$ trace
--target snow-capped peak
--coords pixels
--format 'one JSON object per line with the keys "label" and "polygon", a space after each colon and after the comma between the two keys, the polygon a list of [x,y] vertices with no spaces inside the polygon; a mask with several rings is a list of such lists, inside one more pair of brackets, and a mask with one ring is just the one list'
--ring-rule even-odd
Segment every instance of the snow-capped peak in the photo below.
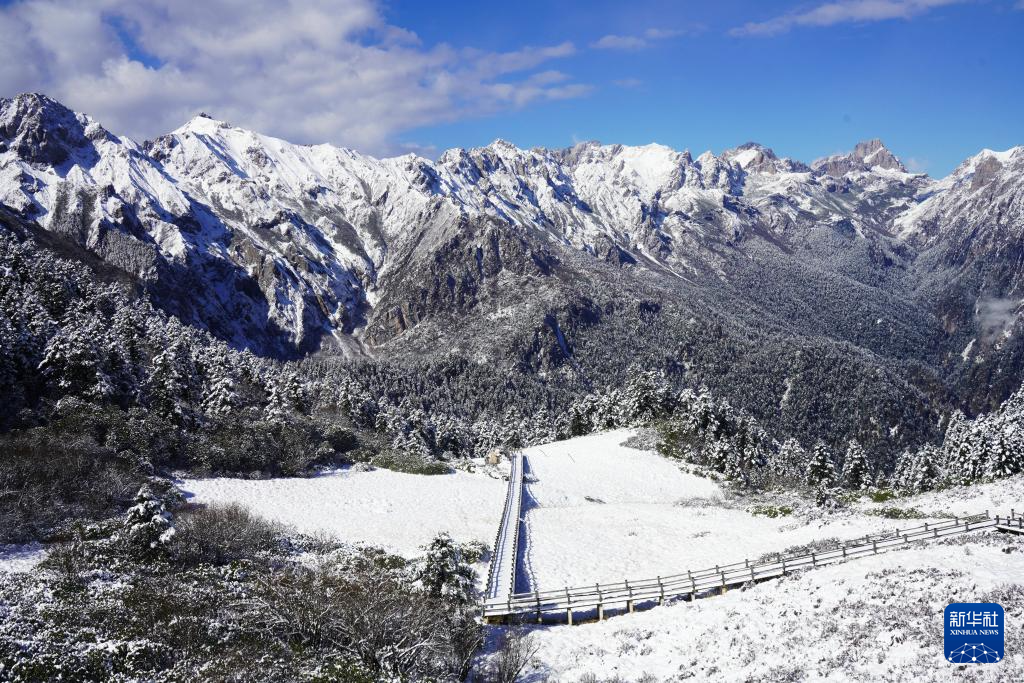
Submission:
{"label": "snow-capped peak", "polygon": [[878,138],[869,140],[858,142],[850,153],[833,155],[816,160],[811,165],[812,169],[838,178],[849,173],[868,172],[879,169],[904,173],[908,172],[902,163]]}
{"label": "snow-capped peak", "polygon": [[[499,225],[617,263],[659,263],[692,273],[721,269],[722,255],[744,235],[766,234],[781,243],[802,232],[793,226],[846,225],[846,234],[891,233],[895,216],[934,202],[914,202],[955,183],[970,185],[1024,159],[1018,148],[1004,152],[983,151],[959,169],[946,186],[906,172],[894,155],[876,140],[859,143],[852,152],[817,161],[814,170],[754,142],[715,155],[707,151],[697,157],[656,143],[635,146],[587,142],[565,149],[522,149],[501,138],[482,148],[447,150],[434,162],[412,155],[380,159],[328,144],[300,145],[247,130],[201,113],[168,134],[140,146],[107,133],[97,122],[39,94],[0,100],[0,202],[49,228],[80,231],[88,243],[130,254],[136,274],[155,270],[157,258],[180,263],[210,260],[209,273],[243,273],[229,287],[263,291],[250,315],[270,320],[299,344],[315,329],[351,328],[364,305],[377,305],[378,279],[446,242],[462,225]],[[202,296],[218,299],[209,309],[231,311],[230,292],[223,283]],[[140,241],[129,249],[110,240],[112,228]]]}
{"label": "snow-capped peak", "polygon": [[727,150],[720,156],[726,160],[736,164],[746,173],[764,173],[768,174],[794,172],[804,172],[810,170],[804,163],[785,158],[780,159],[771,148],[755,142],[749,142],[735,148]]}
{"label": "snow-capped peak", "polygon": [[[170,134],[185,134],[189,133],[202,134],[215,134],[217,130],[233,128],[225,121],[219,120],[204,112],[200,112]],[[236,130],[245,130],[240,128]]]}

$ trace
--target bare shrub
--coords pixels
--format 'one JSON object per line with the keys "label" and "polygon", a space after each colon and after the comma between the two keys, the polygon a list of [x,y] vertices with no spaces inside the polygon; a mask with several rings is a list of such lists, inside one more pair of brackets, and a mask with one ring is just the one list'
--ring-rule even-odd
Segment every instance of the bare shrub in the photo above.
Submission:
{"label": "bare shrub", "polygon": [[501,634],[497,651],[489,660],[485,674],[485,679],[490,683],[514,683],[537,652],[539,648],[532,635],[523,631],[508,630]]}
{"label": "bare shrub", "polygon": [[474,608],[461,609],[413,587],[403,569],[392,569],[373,556],[337,564],[328,562],[316,568],[292,567],[273,573],[261,581],[256,594],[239,617],[242,624],[266,636],[272,634],[290,649],[327,651],[362,664],[378,674],[403,677],[415,680],[465,676],[473,654],[481,640],[481,629],[473,618]]}
{"label": "bare shrub", "polygon": [[99,519],[128,507],[145,477],[95,442],[91,437],[49,434],[40,428],[0,435],[0,448],[3,464],[0,468],[0,543],[17,543],[53,535],[68,519]]}
{"label": "bare shrub", "polygon": [[281,527],[252,513],[246,508],[237,504],[215,505],[195,508],[178,515],[175,526],[175,534],[171,552],[173,558],[185,564],[196,564],[205,563],[219,565],[256,557],[281,546],[284,532]]}

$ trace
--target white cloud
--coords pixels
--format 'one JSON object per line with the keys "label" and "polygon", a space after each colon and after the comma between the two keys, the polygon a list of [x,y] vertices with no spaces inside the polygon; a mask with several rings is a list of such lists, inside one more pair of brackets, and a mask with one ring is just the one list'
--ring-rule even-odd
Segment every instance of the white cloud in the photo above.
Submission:
{"label": "white cloud", "polygon": [[637,50],[649,47],[655,42],[695,33],[701,31],[703,27],[695,27],[688,30],[649,28],[639,35],[626,35],[608,34],[591,43],[590,47],[597,49]]}
{"label": "white cloud", "polygon": [[643,83],[640,79],[634,78],[626,78],[613,81],[613,85],[622,88],[631,89],[640,87]]}
{"label": "white cloud", "polygon": [[845,23],[862,23],[895,19],[907,20],[923,14],[937,7],[962,3],[969,0],[837,0],[839,1],[822,4],[806,11],[786,14],[762,22],[749,22],[730,31],[731,35],[739,36],[760,35],[776,35],[798,27],[822,27]]}
{"label": "white cloud", "polygon": [[6,57],[0,65],[0,96],[31,90],[45,92],[75,109],[89,113],[116,132],[142,139],[170,131],[201,109],[238,125],[301,142],[332,142],[379,154],[404,151],[396,140],[401,133],[417,127],[499,112],[539,102],[584,96],[591,88],[557,71],[535,69],[576,52],[572,43],[495,52],[446,45],[424,46],[414,33],[386,23],[376,0],[207,0],[197,3],[168,0],[88,0],[74,4],[47,0],[24,0],[0,9],[0,37]]}
{"label": "white cloud", "polygon": [[915,157],[911,157],[904,160],[904,164],[908,170],[914,173],[926,173],[930,165],[929,161],[925,159],[920,159]]}
{"label": "white cloud", "polygon": [[640,49],[645,47],[649,44],[644,38],[637,36],[626,36],[609,34],[602,37],[591,44],[591,47],[598,49]]}

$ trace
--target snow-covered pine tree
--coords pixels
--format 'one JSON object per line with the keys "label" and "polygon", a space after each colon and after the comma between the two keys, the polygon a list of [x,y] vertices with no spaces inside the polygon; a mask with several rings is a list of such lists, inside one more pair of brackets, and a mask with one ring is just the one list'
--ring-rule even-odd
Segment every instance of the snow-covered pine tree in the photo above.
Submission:
{"label": "snow-covered pine tree", "polygon": [[95,340],[84,327],[82,318],[76,314],[63,319],[60,331],[47,342],[39,368],[57,394],[92,398],[104,396],[104,387],[108,384],[104,382]]}
{"label": "snow-covered pine tree", "polygon": [[18,334],[7,316],[0,311],[0,395],[5,397],[3,404],[0,408],[0,427],[8,419],[12,418],[23,406],[25,402],[25,396],[23,384],[19,379],[18,354],[16,341]]}
{"label": "snow-covered pine tree", "polygon": [[851,440],[848,445],[843,470],[843,483],[846,488],[857,491],[868,489],[872,483],[871,473],[865,451],[857,441]]}
{"label": "snow-covered pine tree", "polygon": [[805,481],[807,485],[817,488],[834,486],[836,478],[833,457],[827,445],[822,441],[818,441],[814,447],[811,458],[806,468]]}
{"label": "snow-covered pine tree", "polygon": [[986,433],[988,426],[980,417],[969,429],[963,429],[955,440],[947,440],[944,444],[944,451],[948,446],[951,451],[946,451],[947,475],[951,481],[961,484],[969,484],[979,480],[985,475],[989,458],[989,445]]}
{"label": "snow-covered pine tree", "polygon": [[911,457],[911,465],[906,486],[907,490],[918,493],[932,490],[939,479],[940,475],[938,467],[939,453],[937,448],[930,444],[926,444]]}
{"label": "snow-covered pine tree", "polygon": [[145,385],[145,392],[150,408],[162,416],[179,424],[187,418],[187,404],[190,392],[190,371],[183,359],[185,353],[182,341],[176,341],[153,357],[148,378]]}
{"label": "snow-covered pine tree", "polygon": [[268,399],[266,409],[266,415],[269,420],[276,422],[285,422],[291,413],[290,404],[284,385],[278,382],[271,382],[268,391]]}
{"label": "snow-covered pine tree", "polygon": [[804,477],[808,459],[807,453],[800,443],[794,438],[787,438],[777,451],[769,457],[769,467],[774,475],[784,480],[795,482]]}
{"label": "snow-covered pine tree", "polygon": [[1020,424],[1024,419],[1024,384],[1022,387],[1009,397],[999,408],[999,415],[1005,420],[1009,420]]}
{"label": "snow-covered pine tree", "polygon": [[238,404],[239,399],[236,389],[236,383],[232,373],[226,352],[221,350],[214,354],[209,363],[207,370],[207,388],[201,404],[203,412],[208,415],[223,416],[230,414]]}
{"label": "snow-covered pine tree", "polygon": [[142,557],[149,557],[159,553],[173,539],[174,529],[171,522],[172,517],[163,504],[154,494],[148,485],[143,485],[137,493],[135,499],[135,505],[128,510],[124,523],[124,538],[132,553]]}
{"label": "snow-covered pine tree", "polygon": [[620,391],[616,387],[597,395],[595,419],[595,427],[599,430],[613,429],[628,423],[629,419],[625,412],[624,400]]}
{"label": "snow-covered pine tree", "polygon": [[898,490],[909,490],[911,480],[914,466],[914,459],[916,452],[907,448],[898,453],[895,459],[892,474],[887,478],[887,483],[890,488]]}
{"label": "snow-covered pine tree", "polygon": [[460,605],[469,604],[474,598],[476,574],[472,566],[464,561],[461,549],[448,534],[441,532],[424,548],[425,554],[418,566],[417,578],[428,593],[433,596]]}
{"label": "snow-covered pine tree", "polygon": [[715,471],[723,473],[729,473],[731,468],[737,465],[738,458],[733,443],[727,439],[713,440],[704,450],[706,464]]}
{"label": "snow-covered pine tree", "polygon": [[756,447],[753,441],[746,439],[735,438],[730,440],[732,445],[725,471],[728,477],[745,485],[749,484],[750,478],[756,455]]}
{"label": "snow-covered pine tree", "polygon": [[662,373],[651,370],[639,370],[632,368],[629,372],[629,377],[623,394],[624,414],[631,424],[646,424],[654,420],[664,417],[671,412],[673,395],[671,387]]}
{"label": "snow-covered pine tree", "polygon": [[529,440],[530,444],[543,444],[555,441],[558,437],[556,428],[549,412],[546,408],[542,408],[533,412],[531,416],[528,430],[530,435]]}
{"label": "snow-covered pine tree", "polygon": [[569,429],[572,436],[579,436],[588,434],[594,430],[595,418],[598,411],[598,402],[595,396],[591,394],[586,394],[579,397],[573,401],[568,410],[569,420]]}
{"label": "snow-covered pine tree", "polygon": [[1011,476],[1024,470],[1024,440],[1015,437],[1017,424],[1002,428],[992,436],[990,456],[987,466],[987,474],[992,477],[999,478]]}

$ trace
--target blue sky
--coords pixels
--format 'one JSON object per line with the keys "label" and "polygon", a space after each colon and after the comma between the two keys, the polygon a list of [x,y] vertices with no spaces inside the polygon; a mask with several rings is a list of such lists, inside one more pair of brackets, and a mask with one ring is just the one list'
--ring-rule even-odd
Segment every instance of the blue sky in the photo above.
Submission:
{"label": "blue sky", "polygon": [[523,146],[563,147],[585,139],[631,144],[658,142],[680,149],[721,151],[752,139],[803,161],[849,149],[860,139],[879,137],[912,168],[940,176],[982,148],[1004,149],[1024,142],[1024,0],[885,0],[668,2],[664,0],[605,1],[428,2],[403,0],[206,0],[198,4],[173,0],[0,0],[0,39],[9,58],[0,63],[0,96],[40,90],[95,118],[115,132],[143,139],[174,129],[200,110],[251,129],[303,143],[329,142],[380,155],[414,151],[431,156],[448,147],[484,145],[499,137]]}
{"label": "blue sky", "polygon": [[651,41],[635,49],[583,49],[553,66],[594,87],[588,96],[479,119],[409,131],[409,139],[428,141],[440,147],[480,145],[500,136],[522,146],[560,146],[587,139],[635,144],[655,141],[677,148],[720,151],[752,139],[774,148],[778,153],[806,160],[851,148],[858,140],[878,136],[909,164],[939,176],[950,171],[964,158],[985,147],[1000,149],[1024,143],[1024,13],[1010,3],[978,2],[938,7],[909,18],[798,27],[772,35],[729,35],[738,26],[817,7],[813,2],[537,2],[522,0],[497,9],[478,3],[452,3],[440,9],[415,2],[392,2],[387,12],[395,23],[412,27],[426,41],[474,42],[508,48],[529,41],[549,43],[568,39],[589,47],[605,35],[642,36],[649,27],[681,31],[677,37]]}

